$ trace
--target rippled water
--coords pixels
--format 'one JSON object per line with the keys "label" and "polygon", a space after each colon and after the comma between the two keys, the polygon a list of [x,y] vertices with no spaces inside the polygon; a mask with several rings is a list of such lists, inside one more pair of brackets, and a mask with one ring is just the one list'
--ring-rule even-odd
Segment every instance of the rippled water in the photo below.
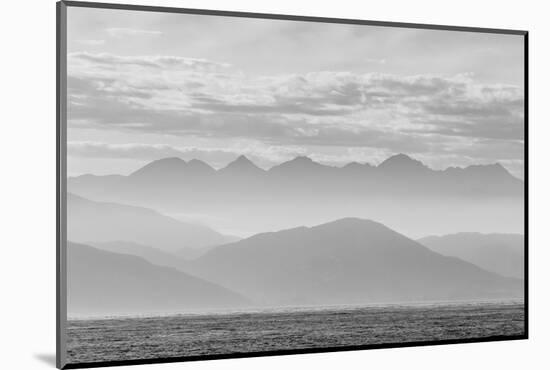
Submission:
{"label": "rippled water", "polygon": [[391,306],[289,310],[200,315],[180,315],[156,317],[96,319],[92,320],[70,320],[68,326],[68,362],[73,363],[223,354],[376,344],[475,338],[484,338],[496,336],[514,336],[524,334],[524,303],[478,303],[474,304],[448,304],[405,306]]}

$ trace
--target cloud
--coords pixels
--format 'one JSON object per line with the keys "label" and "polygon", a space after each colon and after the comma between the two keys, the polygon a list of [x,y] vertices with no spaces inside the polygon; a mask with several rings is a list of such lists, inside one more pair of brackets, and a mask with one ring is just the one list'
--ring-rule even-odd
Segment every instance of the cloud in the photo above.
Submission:
{"label": "cloud", "polygon": [[89,39],[86,39],[82,40],[77,40],[77,43],[84,45],[91,46],[96,46],[103,45],[105,42],[105,40]]}
{"label": "cloud", "polygon": [[[208,72],[215,72],[230,66],[228,64],[209,61],[204,59],[173,56],[121,56],[105,53],[74,52],[69,54],[69,68],[72,67],[71,71],[77,73],[84,68],[92,67],[96,73],[103,72],[108,73],[129,66],[133,66],[148,69],[169,69],[165,72],[176,72],[181,69],[185,71]],[[123,76],[111,76],[121,78],[122,82],[130,76],[121,75]]]}
{"label": "cloud", "polygon": [[111,144],[89,141],[69,141],[67,147],[69,156],[75,158],[108,159],[127,159],[148,161],[170,157],[178,157],[185,160],[198,159],[202,160],[217,168],[223,167],[241,155],[246,155],[258,165],[262,167],[267,168],[300,155],[309,154],[304,148],[284,146],[269,146],[247,143],[243,145],[227,146],[223,148],[188,146],[175,146],[160,144],[138,143]]}
{"label": "cloud", "polygon": [[299,146],[372,148],[389,152],[407,152],[434,156],[447,155],[453,151],[474,158],[486,158],[491,150],[511,160],[523,160],[524,110],[523,90],[516,86],[478,83],[472,75],[441,76],[437,75],[400,76],[388,74],[340,72],[331,71],[284,75],[249,75],[228,64],[202,59],[168,56],[120,56],[109,54],[71,53],[69,59],[68,100],[69,124],[73,127],[93,127],[105,130],[124,130],[152,134],[252,140],[273,146]]}
{"label": "cloud", "polygon": [[215,156],[224,155],[234,156],[235,152],[217,149],[211,149],[192,147],[185,147],[181,148],[168,145],[160,144],[129,143],[119,144],[108,144],[100,142],[78,141],[68,142],[68,149],[69,155],[76,157],[111,158],[148,159],[155,159],[169,157],[194,158],[201,156],[205,153],[212,154]]}
{"label": "cloud", "polygon": [[364,59],[364,62],[368,63],[379,64],[386,64],[387,60],[385,59],[365,58],[367,59]]}
{"label": "cloud", "polygon": [[111,36],[115,37],[136,36],[156,36],[164,34],[160,31],[148,30],[139,29],[125,28],[106,28],[105,31]]}
{"label": "cloud", "polygon": [[142,163],[164,158],[173,157],[181,158],[185,160],[198,159],[202,160],[217,168],[221,168],[233,160],[241,154],[238,150],[232,150],[217,148],[202,148],[189,146],[185,147],[178,147],[160,144],[133,143],[117,144],[108,144],[100,142],[78,141],[68,142],[68,153],[69,157],[76,158],[90,159],[129,160],[139,161]]}
{"label": "cloud", "polygon": [[124,91],[112,90],[101,81],[92,82],[73,77],[69,77],[69,117],[75,127],[95,127],[99,124],[104,127],[151,133],[160,133],[176,135],[191,135],[215,138],[247,138],[258,139],[269,144],[345,146],[384,148],[394,151],[421,152],[429,149],[430,145],[435,139],[414,140],[418,135],[396,131],[391,131],[355,125],[339,124],[312,123],[305,119],[295,119],[289,122],[275,115],[263,114],[245,114],[223,110],[218,112],[198,112],[191,110],[160,110],[148,109],[136,104],[129,104],[125,101],[148,99],[151,91],[129,88]]}

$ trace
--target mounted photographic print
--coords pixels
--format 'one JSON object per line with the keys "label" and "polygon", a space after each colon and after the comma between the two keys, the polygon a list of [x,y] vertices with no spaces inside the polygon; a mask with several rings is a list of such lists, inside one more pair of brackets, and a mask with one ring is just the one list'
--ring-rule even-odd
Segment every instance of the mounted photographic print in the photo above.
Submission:
{"label": "mounted photographic print", "polygon": [[58,14],[58,368],[69,368],[473,342],[527,338],[526,184],[527,180],[527,32],[352,20],[61,1]]}

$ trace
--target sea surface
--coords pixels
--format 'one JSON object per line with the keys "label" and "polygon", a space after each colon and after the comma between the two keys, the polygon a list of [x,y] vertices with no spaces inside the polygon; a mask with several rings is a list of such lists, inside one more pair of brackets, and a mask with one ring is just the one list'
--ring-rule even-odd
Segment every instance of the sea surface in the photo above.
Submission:
{"label": "sea surface", "polygon": [[287,309],[215,314],[190,314],[149,317],[128,317],[93,319],[76,319],[68,321],[68,362],[73,363],[160,358],[319,348],[380,344],[395,344],[411,342],[516,336],[524,334],[524,302],[486,302],[482,303],[397,305],[354,307],[336,307],[309,309]]}

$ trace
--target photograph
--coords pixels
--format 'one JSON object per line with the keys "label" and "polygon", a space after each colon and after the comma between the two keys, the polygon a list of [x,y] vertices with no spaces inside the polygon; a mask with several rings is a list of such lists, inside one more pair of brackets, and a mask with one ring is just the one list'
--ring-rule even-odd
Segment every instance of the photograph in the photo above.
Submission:
{"label": "photograph", "polygon": [[68,5],[62,15],[65,30],[60,89],[63,175],[62,220],[66,232],[58,246],[66,270],[62,276],[66,305],[61,311],[61,352],[67,366],[222,358],[453,343],[523,339],[527,338],[526,185],[526,32],[412,25],[206,11],[169,11]]}

